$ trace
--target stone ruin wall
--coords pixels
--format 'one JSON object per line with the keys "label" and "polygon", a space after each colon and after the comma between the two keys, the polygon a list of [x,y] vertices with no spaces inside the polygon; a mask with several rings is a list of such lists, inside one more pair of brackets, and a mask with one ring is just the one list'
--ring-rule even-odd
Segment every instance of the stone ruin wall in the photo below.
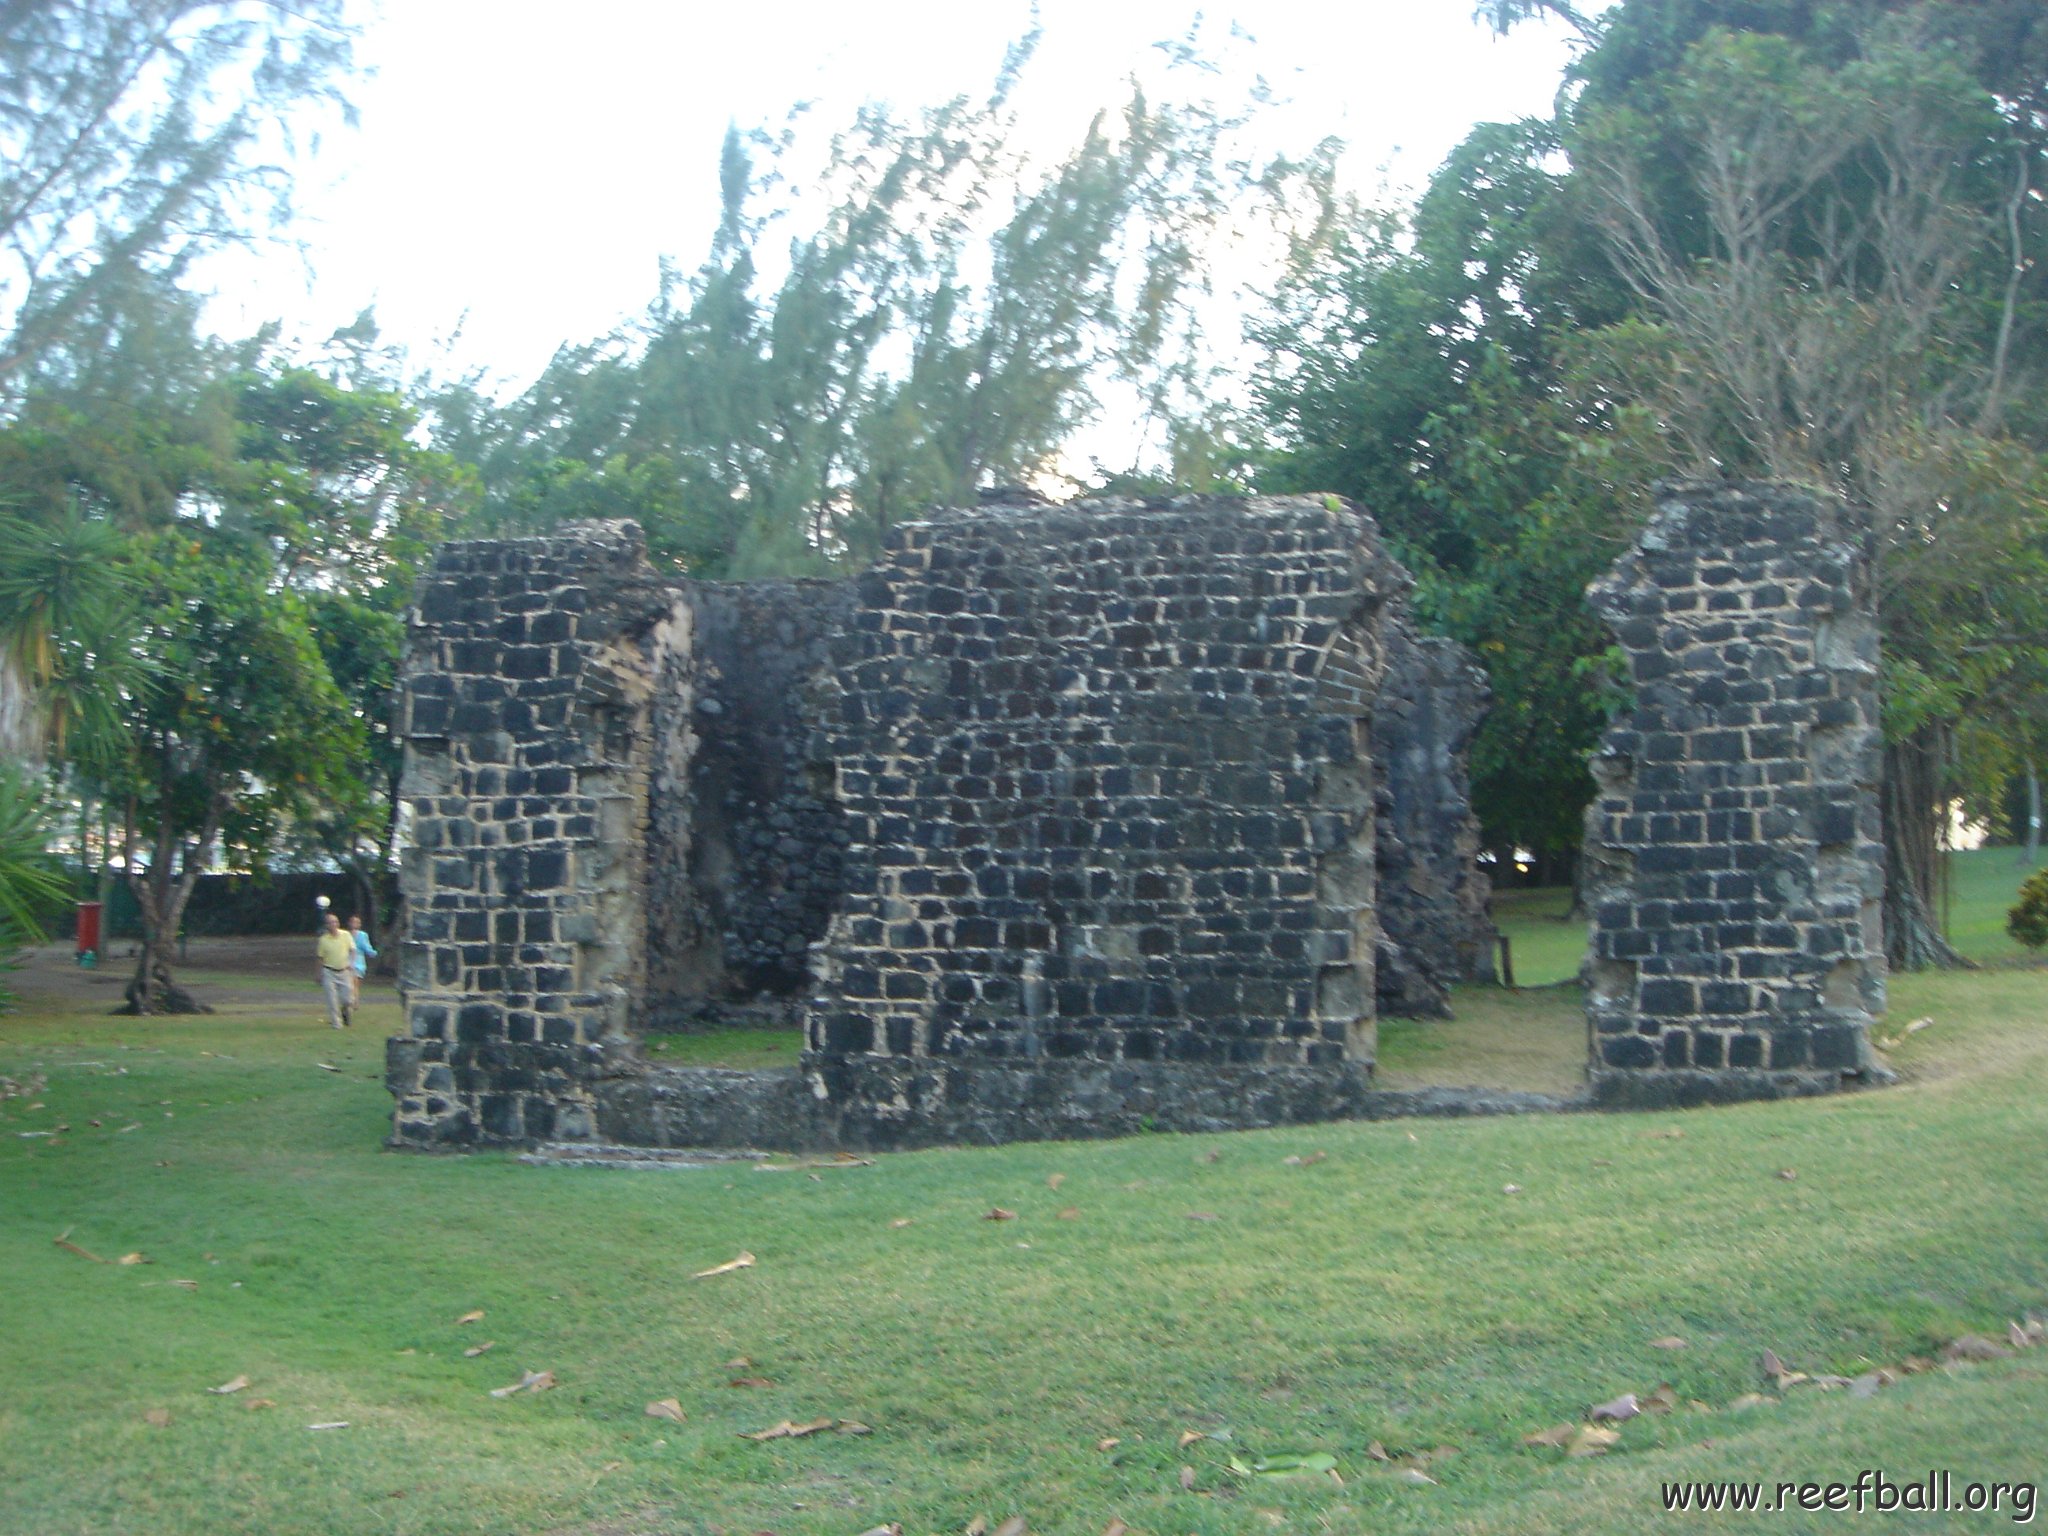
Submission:
{"label": "stone ruin wall", "polygon": [[635,1054],[631,1026],[644,973],[648,787],[653,767],[653,689],[670,656],[690,653],[689,611],[648,571],[636,529],[596,524],[571,537],[444,545],[412,616],[409,661],[396,722],[406,750],[400,794],[406,837],[400,876],[406,907],[400,975],[409,1033],[388,1043],[387,1081],[398,1101],[394,1140],[417,1145],[587,1137],[597,1132],[595,1083],[626,1067]]}
{"label": "stone ruin wall", "polygon": [[[897,529],[877,566],[850,583],[707,584],[656,579],[632,525],[586,525],[551,538],[448,545],[421,587],[403,693],[407,1033],[388,1048],[398,1145],[604,1140],[647,1145],[896,1146],[1474,1109],[1371,1086],[1376,1014],[1441,1014],[1451,982],[1491,976],[1493,945],[1463,757],[1486,696],[1483,676],[1458,647],[1411,631],[1404,572],[1381,551],[1368,517],[1332,499],[1190,499],[942,515]],[[1668,490],[1638,546],[1591,595],[1630,658],[1636,703],[1598,755],[1587,848],[1594,911],[1588,989],[1591,1094],[1602,1103],[1659,1103],[1820,1090],[1868,1068],[1867,1022],[1882,1005],[1874,628],[1861,538],[1836,509],[1776,487]],[[761,1014],[804,1024],[802,1070],[755,1073],[651,1066],[639,1050],[644,1030]],[[1545,1107],[1499,1095],[1482,1107]]]}
{"label": "stone ruin wall", "polygon": [[856,622],[838,639],[822,749],[836,767],[839,803],[854,827],[846,898],[823,947],[807,1025],[813,1070],[831,1098],[878,1104],[877,1120],[979,1120],[989,1094],[1096,1101],[1117,1081],[1155,1090],[1154,1120],[1177,1124],[1173,1087],[1193,1079],[1296,1084],[1320,1112],[1371,1074],[1376,941],[1369,721],[1406,575],[1383,554],[1366,519],[1311,498],[960,513],[900,529],[880,563],[860,577]]}
{"label": "stone ruin wall", "polygon": [[[1354,1113],[1371,1075],[1376,968],[1395,961],[1413,981],[1391,1003],[1428,1011],[1462,962],[1455,944],[1402,963],[1403,942],[1379,929],[1376,883],[1407,920],[1453,889],[1452,907],[1484,888],[1430,861],[1473,846],[1459,749],[1472,724],[1444,702],[1477,700],[1441,647],[1406,632],[1406,577],[1356,510],[1322,499],[1100,503],[1050,511],[957,513],[898,529],[882,562],[855,582],[710,584],[655,579],[631,525],[592,525],[551,538],[449,545],[422,587],[405,687],[409,1034],[390,1047],[400,1143],[576,1138],[842,1143],[1099,1133],[1144,1123],[1243,1124]],[[764,1012],[805,1021],[808,1077],[662,1072],[639,1055],[643,1030]],[[1437,786],[1396,800],[1430,808],[1387,858],[1370,741],[1390,708]],[[1426,694],[1403,705],[1380,686],[1393,658]]]}
{"label": "stone ruin wall", "polygon": [[1878,644],[1866,534],[1840,506],[1782,486],[1720,482],[1660,487],[1654,514],[1632,551],[1588,594],[1628,657],[1634,708],[1609,731],[1592,765],[1600,793],[1588,810],[1586,846],[1592,936],[1587,975],[1593,1093],[1601,1102],[1650,1104],[1819,1091],[1871,1072],[1868,1025],[1884,1008]]}

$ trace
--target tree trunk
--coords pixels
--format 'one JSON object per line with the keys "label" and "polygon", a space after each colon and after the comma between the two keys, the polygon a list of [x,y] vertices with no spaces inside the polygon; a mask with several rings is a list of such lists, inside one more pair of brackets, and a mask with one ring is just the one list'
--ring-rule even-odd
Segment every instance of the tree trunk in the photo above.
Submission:
{"label": "tree trunk", "polygon": [[1947,810],[1940,769],[1945,757],[1944,731],[1929,726],[1904,741],[1886,743],[1881,802],[1886,871],[1883,913],[1886,958],[1892,969],[1968,968],[1972,965],[1949,944],[1937,919],[1942,874],[1943,820]]}
{"label": "tree trunk", "polygon": [[224,807],[216,803],[210,807],[198,840],[180,849],[174,832],[167,824],[160,829],[148,872],[135,875],[131,832],[128,861],[130,886],[136,897],[143,931],[136,971],[126,990],[126,1003],[117,1013],[140,1016],[213,1012],[174,980],[174,948],[186,905],[206,864]]}

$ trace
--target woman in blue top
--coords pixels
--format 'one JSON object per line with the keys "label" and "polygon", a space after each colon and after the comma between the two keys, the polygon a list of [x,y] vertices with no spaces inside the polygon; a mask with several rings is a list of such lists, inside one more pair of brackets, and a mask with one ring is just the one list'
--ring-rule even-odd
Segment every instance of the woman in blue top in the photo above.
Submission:
{"label": "woman in blue top", "polygon": [[351,982],[351,992],[352,1006],[359,1006],[361,981],[366,974],[368,960],[375,957],[378,952],[371,944],[367,934],[363,929],[360,916],[351,916],[348,921],[349,932],[353,947]]}

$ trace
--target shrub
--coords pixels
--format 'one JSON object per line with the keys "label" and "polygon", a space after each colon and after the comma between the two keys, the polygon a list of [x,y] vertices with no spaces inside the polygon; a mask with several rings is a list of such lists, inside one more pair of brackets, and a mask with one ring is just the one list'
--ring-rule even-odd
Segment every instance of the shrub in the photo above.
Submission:
{"label": "shrub", "polygon": [[2007,917],[2007,930],[2017,941],[2031,948],[2039,948],[2048,943],[2048,868],[2030,875],[2020,888],[2018,900],[2009,910]]}

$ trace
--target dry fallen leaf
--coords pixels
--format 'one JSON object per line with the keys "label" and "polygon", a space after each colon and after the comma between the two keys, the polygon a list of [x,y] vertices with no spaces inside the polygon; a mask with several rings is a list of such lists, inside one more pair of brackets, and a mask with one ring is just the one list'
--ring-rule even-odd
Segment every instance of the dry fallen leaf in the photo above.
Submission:
{"label": "dry fallen leaf", "polygon": [[1570,1442],[1576,1432],[1576,1426],[1570,1423],[1561,1423],[1547,1429],[1524,1436],[1522,1444],[1533,1447],[1562,1448]]}
{"label": "dry fallen leaf", "polygon": [[339,1073],[343,1070],[339,1067],[325,1062],[316,1062],[315,1065],[321,1069],[333,1073]]}
{"label": "dry fallen leaf", "polygon": [[1204,1211],[1192,1211],[1185,1214],[1190,1221],[1211,1222],[1219,1219],[1216,1213]]}
{"label": "dry fallen leaf", "polygon": [[874,1527],[860,1534],[860,1536],[902,1536],[903,1528],[899,1522],[892,1522],[887,1524]]}
{"label": "dry fallen leaf", "polygon": [[867,1424],[855,1421],[840,1420],[834,1426],[834,1433],[842,1435],[855,1436],[863,1436],[873,1433],[872,1428]]}
{"label": "dry fallen leaf", "polygon": [[1860,1375],[1852,1380],[1848,1389],[1850,1397],[1856,1399],[1867,1399],[1874,1396],[1882,1386],[1886,1384],[1884,1378],[1888,1373],[1874,1371]]}
{"label": "dry fallen leaf", "polygon": [[330,1421],[311,1424],[306,1427],[312,1431],[331,1431],[345,1429],[351,1426],[348,1421]]}
{"label": "dry fallen leaf", "polygon": [[494,1347],[496,1341],[492,1340],[468,1347],[463,1352],[464,1358],[475,1358],[485,1353]]}
{"label": "dry fallen leaf", "polygon": [[983,1219],[998,1222],[1016,1220],[1017,1212],[996,1205],[984,1215]]}
{"label": "dry fallen leaf", "polygon": [[1761,1394],[1752,1392],[1743,1395],[1731,1401],[1728,1405],[1729,1411],[1738,1411],[1761,1405],[1771,1400]]}
{"label": "dry fallen leaf", "polygon": [[1390,1462],[1392,1458],[1387,1451],[1382,1442],[1375,1440],[1368,1445],[1366,1453],[1369,1459],[1381,1462]]}
{"label": "dry fallen leaf", "polygon": [[1184,1449],[1191,1444],[1204,1440],[1208,1437],[1204,1432],[1189,1430],[1182,1432],[1178,1438],[1177,1449]]}
{"label": "dry fallen leaf", "polygon": [[899,1229],[904,1228],[912,1224],[913,1218],[897,1218],[890,1221],[890,1226],[894,1229]]}
{"label": "dry fallen leaf", "polygon": [[61,1234],[53,1240],[55,1245],[66,1251],[95,1263],[107,1263],[105,1259],[68,1240],[68,1227],[65,1234]]}
{"label": "dry fallen leaf", "polygon": [[1410,1467],[1401,1469],[1399,1475],[1402,1480],[1415,1485],[1439,1486],[1437,1481],[1419,1468]]}
{"label": "dry fallen leaf", "polygon": [[1008,1518],[996,1528],[994,1536],[1028,1536],[1029,1527],[1024,1517],[1019,1514]]}
{"label": "dry fallen leaf", "polygon": [[1195,1469],[1191,1465],[1183,1464],[1178,1471],[1178,1477],[1179,1485],[1183,1491],[1193,1491],[1196,1479]]}
{"label": "dry fallen leaf", "polygon": [[1779,1180],[1788,1182],[1795,1181],[1798,1177],[1797,1170],[1789,1168],[1777,1170],[1776,1176]]}
{"label": "dry fallen leaf", "polygon": [[988,1529],[986,1517],[981,1515],[975,1515],[964,1529],[963,1536],[985,1536]]}
{"label": "dry fallen leaf", "polygon": [[728,1383],[729,1388],[742,1389],[756,1389],[773,1388],[774,1382],[770,1379],[758,1376],[744,1376],[731,1379]]}
{"label": "dry fallen leaf", "polygon": [[1915,1018],[1904,1027],[1903,1035],[1908,1036],[1919,1032],[1933,1025],[1935,1021],[1931,1016]]}
{"label": "dry fallen leaf", "polygon": [[678,1400],[673,1397],[648,1403],[644,1410],[645,1416],[681,1423],[686,1421],[686,1415]]}
{"label": "dry fallen leaf", "polygon": [[171,1285],[194,1292],[199,1288],[199,1283],[196,1279],[178,1278],[170,1281]]}
{"label": "dry fallen leaf", "polygon": [[798,1425],[787,1418],[766,1429],[752,1432],[739,1432],[739,1437],[757,1442],[788,1438],[800,1438],[831,1428],[834,1422],[830,1417],[824,1417]]}
{"label": "dry fallen leaf", "polygon": [[1682,1350],[1688,1348],[1688,1342],[1684,1338],[1676,1336],[1666,1336],[1650,1342],[1650,1347],[1663,1350]]}
{"label": "dry fallen leaf", "polygon": [[467,1325],[482,1320],[486,1315],[484,1309],[474,1309],[462,1315],[454,1321],[457,1326]]}
{"label": "dry fallen leaf", "polygon": [[1508,1195],[1513,1195],[1521,1192],[1521,1186],[1513,1183],[1508,1183],[1503,1186],[1502,1193]]}
{"label": "dry fallen leaf", "polygon": [[1620,1439],[1620,1432],[1589,1424],[1580,1429],[1567,1450],[1567,1456],[1576,1458],[1603,1454]]}
{"label": "dry fallen leaf", "polygon": [[1594,1422],[1606,1421],[1621,1422],[1636,1416],[1642,1411],[1635,1393],[1625,1393],[1611,1401],[1594,1406],[1587,1415]]}
{"label": "dry fallen leaf", "polygon": [[123,1255],[116,1261],[119,1266],[133,1266],[146,1264],[152,1262],[139,1252],[132,1252]]}
{"label": "dry fallen leaf", "polygon": [[219,1386],[206,1389],[210,1395],[226,1395],[242,1391],[252,1384],[247,1375],[239,1374]]}
{"label": "dry fallen leaf", "polygon": [[1049,1189],[1057,1191],[1065,1181],[1066,1175],[1060,1171],[1048,1175],[1047,1184]]}
{"label": "dry fallen leaf", "polygon": [[1105,1452],[1115,1449],[1122,1441],[1117,1437],[1105,1437],[1095,1442],[1095,1449],[1099,1452]]}
{"label": "dry fallen leaf", "polygon": [[551,1389],[557,1384],[552,1370],[538,1371],[524,1371],[519,1382],[503,1387],[489,1390],[492,1397],[503,1399],[523,1392],[536,1393]]}
{"label": "dry fallen leaf", "polygon": [[1112,1517],[1100,1536],[1126,1536],[1130,1528],[1120,1518]]}
{"label": "dry fallen leaf", "polygon": [[168,1410],[160,1408],[155,1408],[145,1412],[144,1420],[149,1426],[160,1428],[166,1427],[172,1422],[172,1416]]}
{"label": "dry fallen leaf", "polygon": [[749,1252],[743,1251],[733,1259],[701,1271],[695,1272],[691,1278],[698,1279],[718,1276],[754,1266],[756,1262],[755,1256]]}
{"label": "dry fallen leaf", "polygon": [[1675,1410],[1678,1405],[1678,1397],[1673,1387],[1668,1383],[1662,1383],[1650,1394],[1642,1400],[1641,1406],[1644,1412],[1663,1414]]}
{"label": "dry fallen leaf", "polygon": [[259,1397],[244,1400],[243,1406],[245,1410],[254,1411],[276,1408],[277,1404],[274,1400]]}

